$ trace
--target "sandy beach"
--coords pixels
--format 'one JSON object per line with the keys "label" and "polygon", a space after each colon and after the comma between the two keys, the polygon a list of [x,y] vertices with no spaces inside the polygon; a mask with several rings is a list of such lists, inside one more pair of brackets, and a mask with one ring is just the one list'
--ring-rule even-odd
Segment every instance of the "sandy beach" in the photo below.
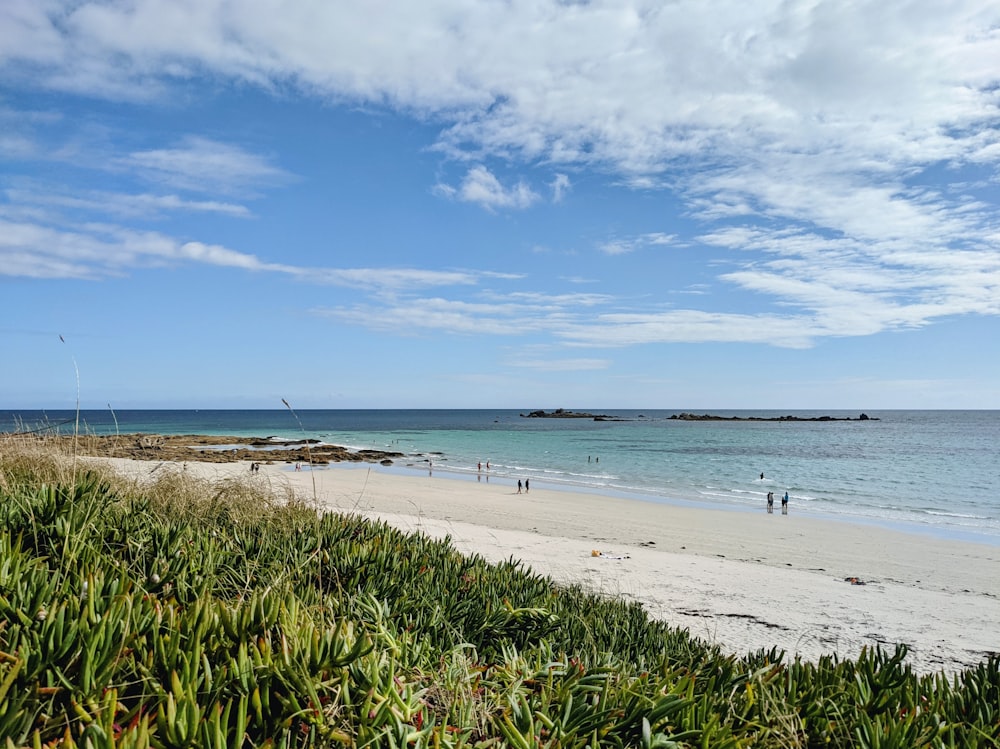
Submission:
{"label": "sandy beach", "polygon": [[[684,507],[531,486],[530,493],[517,494],[516,484],[484,474],[480,481],[457,480],[419,473],[403,474],[366,465],[296,472],[285,464],[265,465],[251,479],[290,488],[306,500],[315,497],[322,507],[381,519],[401,529],[450,538],[457,550],[496,561],[512,557],[559,582],[580,584],[598,593],[640,601],[649,614],[738,654],[774,646],[812,661],[827,653],[852,658],[865,646],[907,643],[910,662],[917,671],[957,671],[1000,649],[1000,546],[945,540],[868,525],[801,516],[764,513]],[[184,470],[211,479],[250,473],[248,463],[216,464],[187,463]],[[156,470],[182,470],[181,465],[110,459],[119,469],[141,478]]]}

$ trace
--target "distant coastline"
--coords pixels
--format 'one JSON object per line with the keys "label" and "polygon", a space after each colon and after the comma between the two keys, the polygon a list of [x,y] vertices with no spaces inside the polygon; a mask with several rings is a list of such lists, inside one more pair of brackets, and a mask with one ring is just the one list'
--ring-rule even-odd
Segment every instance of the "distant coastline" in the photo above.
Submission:
{"label": "distant coastline", "polygon": [[700,421],[763,421],[770,422],[793,421],[818,422],[835,421],[877,421],[879,417],[871,417],[865,413],[861,413],[858,417],[835,417],[827,415],[815,417],[805,417],[790,415],[786,415],[774,417],[744,416],[727,416],[708,414],[696,414],[685,412],[670,416],[669,420]]}
{"label": "distant coastline", "polygon": [[[669,416],[668,420],[695,421],[755,421],[774,422],[791,421],[814,422],[839,421],[877,421],[879,417],[871,417],[867,414],[862,412],[858,417],[838,417],[826,415],[813,417],[786,415],[770,417],[752,416],[725,416],[707,413],[701,414],[683,412]],[[591,419],[597,421],[623,421],[628,420],[621,417],[585,412],[573,411],[560,408],[553,411],[538,410],[519,414],[523,418],[553,418],[576,419]],[[646,417],[640,414],[637,418],[641,419]]]}

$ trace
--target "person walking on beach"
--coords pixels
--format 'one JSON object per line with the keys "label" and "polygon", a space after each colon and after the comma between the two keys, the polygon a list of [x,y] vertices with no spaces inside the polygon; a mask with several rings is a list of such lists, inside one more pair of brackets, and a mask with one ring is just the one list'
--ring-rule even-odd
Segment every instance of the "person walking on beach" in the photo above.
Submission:
{"label": "person walking on beach", "polygon": [[522,480],[519,479],[517,483],[517,494],[521,494],[522,492]]}
{"label": "person walking on beach", "polygon": [[788,508],[789,496],[787,490],[781,500],[782,514],[787,515],[788,513]]}
{"label": "person walking on beach", "polygon": [[530,480],[526,478],[524,482],[524,485],[525,493],[528,493],[529,489],[529,482]]}
{"label": "person walking on beach", "polygon": [[773,492],[768,492],[767,497],[766,509],[768,514],[773,514],[773,505],[774,499]]}

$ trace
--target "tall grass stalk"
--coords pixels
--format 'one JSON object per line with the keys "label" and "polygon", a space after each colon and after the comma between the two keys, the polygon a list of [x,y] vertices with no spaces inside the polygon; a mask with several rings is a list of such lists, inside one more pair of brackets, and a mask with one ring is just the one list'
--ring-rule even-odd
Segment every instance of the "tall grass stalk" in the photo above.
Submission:
{"label": "tall grass stalk", "polygon": [[[80,410],[80,396],[81,390],[79,370],[75,356],[71,353],[71,358],[75,372],[76,384],[76,400],[74,433],[73,450],[73,467],[74,479],[76,475],[76,463],[78,451],[77,443],[79,432]],[[65,346],[66,342],[64,338],[60,333],[59,339]]]}
{"label": "tall grass stalk", "polygon": [[[309,466],[309,470],[313,493],[313,505],[318,507],[319,503],[314,468],[311,453],[311,446],[301,421],[293,408],[285,398],[281,398],[282,402],[289,411],[297,423],[304,439]],[[317,533],[317,545],[314,553],[317,558],[321,558],[322,552],[322,535]],[[322,586],[322,573],[323,565],[318,566],[318,572],[321,588]]]}
{"label": "tall grass stalk", "polygon": [[282,402],[289,411],[297,423],[303,436],[308,460],[310,468],[310,473],[312,481],[313,495],[314,502],[318,504],[318,496],[315,477],[313,470],[313,465],[309,440],[307,436],[301,421],[292,407],[285,398],[281,398]]}
{"label": "tall grass stalk", "polygon": [[112,416],[114,422],[115,428],[115,438],[114,447],[116,451],[119,447],[120,439],[120,431],[118,422],[116,414],[110,403],[108,403],[107,406]]}

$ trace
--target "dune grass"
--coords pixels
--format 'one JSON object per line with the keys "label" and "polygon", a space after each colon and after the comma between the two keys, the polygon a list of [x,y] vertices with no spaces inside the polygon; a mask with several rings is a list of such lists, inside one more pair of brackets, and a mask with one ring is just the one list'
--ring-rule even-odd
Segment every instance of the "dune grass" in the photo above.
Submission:
{"label": "dune grass", "polygon": [[738,658],[648,617],[639,605],[558,585],[511,559],[501,565],[458,554],[450,544],[347,515],[321,514],[311,502],[273,492],[260,481],[199,482],[180,470],[162,470],[142,484],[53,450],[44,440],[23,439],[0,444],[0,736],[8,746],[175,747],[582,747],[996,747],[1000,738],[1000,660],[996,656],[958,675],[915,675],[905,663],[905,649],[865,651],[856,662],[828,657],[817,663],[785,660],[779,651],[762,651]]}

